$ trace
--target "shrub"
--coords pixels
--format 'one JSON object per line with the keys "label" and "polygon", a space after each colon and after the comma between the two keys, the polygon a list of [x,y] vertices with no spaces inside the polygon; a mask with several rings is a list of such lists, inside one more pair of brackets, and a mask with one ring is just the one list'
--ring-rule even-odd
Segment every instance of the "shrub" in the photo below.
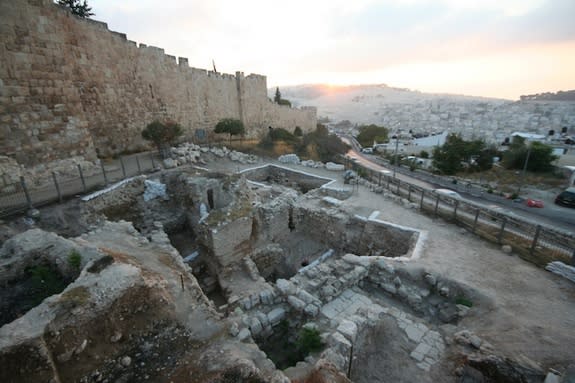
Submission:
{"label": "shrub", "polygon": [[304,358],[312,352],[316,352],[321,350],[323,348],[323,344],[321,338],[320,333],[317,329],[309,328],[303,328],[300,332],[299,336],[296,343],[296,346],[300,352],[304,355]]}
{"label": "shrub", "polygon": [[297,139],[294,134],[291,133],[285,129],[281,128],[274,128],[276,129],[271,129],[268,133],[268,134],[273,142],[278,141],[293,142],[297,141]]}
{"label": "shrub", "polygon": [[301,128],[298,126],[296,126],[294,130],[294,131],[293,135],[297,137],[299,137],[303,136],[303,132]]}
{"label": "shrub", "polygon": [[79,270],[81,265],[82,259],[81,255],[79,254],[77,250],[73,249],[68,256],[68,264],[73,268],[76,270]]}

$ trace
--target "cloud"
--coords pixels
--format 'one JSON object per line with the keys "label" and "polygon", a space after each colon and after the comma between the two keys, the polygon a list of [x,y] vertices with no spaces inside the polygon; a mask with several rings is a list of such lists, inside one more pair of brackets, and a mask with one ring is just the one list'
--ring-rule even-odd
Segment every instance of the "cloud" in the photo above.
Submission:
{"label": "cloud", "polygon": [[[232,73],[238,70],[267,74],[274,83],[301,82],[330,75],[348,79],[375,76],[373,82],[384,81],[377,73],[407,73],[396,68],[419,68],[423,65],[437,65],[448,68],[443,64],[477,62],[526,47],[541,46],[575,41],[575,24],[571,19],[575,12],[575,0],[292,0],[288,2],[274,2],[267,0],[245,0],[241,2],[229,0],[186,0],[167,2],[152,0],[100,0],[92,4],[97,19],[107,21],[110,28],[127,34],[129,39],[163,48],[170,54],[189,58],[190,65],[209,69],[214,58],[219,71]],[[540,69],[531,66],[531,77]],[[449,77],[449,72],[442,69],[437,72]]]}

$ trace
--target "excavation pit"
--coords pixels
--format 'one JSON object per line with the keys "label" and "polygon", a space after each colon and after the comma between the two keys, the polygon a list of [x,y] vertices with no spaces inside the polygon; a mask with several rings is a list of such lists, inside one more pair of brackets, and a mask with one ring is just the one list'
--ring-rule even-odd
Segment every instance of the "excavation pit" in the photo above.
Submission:
{"label": "excavation pit", "polygon": [[292,188],[304,194],[311,190],[316,189],[333,181],[332,179],[326,178],[276,165],[269,164],[264,166],[244,170],[239,174],[242,174],[250,181],[261,184],[268,185],[274,184]]}
{"label": "excavation pit", "polygon": [[19,278],[5,283],[3,287],[0,291],[0,327],[5,324],[13,321],[41,303],[44,299],[56,294],[62,292],[71,281],[64,277],[55,266],[45,262],[26,268],[23,275]]}
{"label": "excavation pit", "polygon": [[303,326],[298,322],[292,323],[287,320],[282,320],[272,329],[272,333],[265,337],[256,337],[255,341],[259,348],[266,353],[267,357],[274,362],[277,369],[284,370],[287,368],[295,366],[298,362],[304,361],[309,354],[321,351],[325,346],[321,339],[319,331],[312,327]]}

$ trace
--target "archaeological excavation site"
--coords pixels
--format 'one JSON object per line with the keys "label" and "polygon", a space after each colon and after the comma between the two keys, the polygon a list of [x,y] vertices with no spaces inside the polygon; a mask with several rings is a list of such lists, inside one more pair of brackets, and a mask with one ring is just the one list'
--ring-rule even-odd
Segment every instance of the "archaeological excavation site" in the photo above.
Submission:
{"label": "archaeological excavation site", "polygon": [[[134,177],[103,190],[42,209],[34,218],[22,217],[3,223],[0,254],[1,297],[0,302],[0,382],[482,382],[541,382],[564,372],[573,359],[573,284],[533,266],[449,224],[420,215],[409,203],[387,192],[370,191],[369,185],[344,185],[343,170],[260,161],[227,162],[197,147],[205,161]],[[549,326],[538,320],[546,315]],[[474,259],[471,263],[462,260],[461,256]]]}
{"label": "archaeological excavation site", "polygon": [[[191,67],[187,58],[168,55],[163,49],[132,41],[103,22],[77,17],[51,0],[0,0],[0,383],[332,383],[443,383],[575,383],[575,270],[568,264],[552,273],[537,264],[525,260],[519,250],[527,242],[533,255],[540,254],[546,242],[571,242],[555,246],[565,259],[575,248],[574,235],[516,235],[517,227],[500,214],[479,219],[479,208],[471,214],[455,203],[441,205],[428,186],[409,185],[382,171],[354,168],[341,140],[320,131],[315,106],[292,107],[269,99],[267,77],[258,74],[226,73]],[[227,149],[222,143],[232,142],[233,129],[216,134],[216,125],[232,118],[246,127],[234,144],[262,142],[274,131],[317,138],[304,146],[319,160],[320,143],[333,137],[343,149],[333,162],[301,161],[287,145],[271,159],[255,149],[249,154]],[[161,120],[181,127],[181,135],[153,151],[142,130]],[[483,225],[493,240],[487,240],[474,229]]]}

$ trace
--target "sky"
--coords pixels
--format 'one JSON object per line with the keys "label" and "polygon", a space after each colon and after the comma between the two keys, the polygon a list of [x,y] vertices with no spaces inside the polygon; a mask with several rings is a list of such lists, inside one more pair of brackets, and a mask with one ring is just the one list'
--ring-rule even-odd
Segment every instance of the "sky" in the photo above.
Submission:
{"label": "sky", "polygon": [[291,0],[287,1],[259,0],[180,0],[176,1],[140,0],[90,0],[89,4],[95,14],[92,18],[108,23],[109,29],[126,34],[130,40],[163,48],[167,54],[188,58],[190,65],[199,68],[211,69],[213,60],[219,72],[232,73],[238,71],[267,75],[268,87],[318,83],[337,85],[368,84],[384,84],[423,91],[515,99],[524,94],[575,89],[575,0]]}

